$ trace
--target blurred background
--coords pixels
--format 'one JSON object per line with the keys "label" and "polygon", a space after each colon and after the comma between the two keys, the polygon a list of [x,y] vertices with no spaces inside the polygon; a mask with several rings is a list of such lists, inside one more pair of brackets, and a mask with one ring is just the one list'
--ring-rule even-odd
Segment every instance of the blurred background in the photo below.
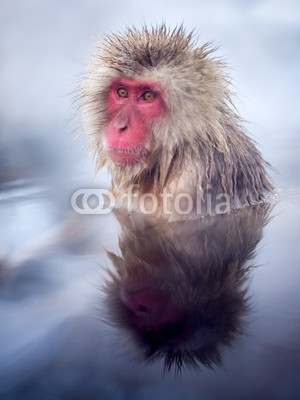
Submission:
{"label": "blurred background", "polygon": [[[124,399],[182,398],[188,389],[188,399],[199,399],[199,390],[205,398],[250,399],[256,398],[295,399],[300,393],[298,381],[300,364],[299,317],[299,213],[300,55],[300,0],[184,0],[149,1],[123,0],[51,0],[12,0],[0,2],[0,382],[0,398],[41,399],[79,398]],[[119,359],[112,350],[114,338],[112,329],[92,318],[94,311],[91,305],[99,295],[97,288],[103,266],[108,262],[103,247],[118,248],[118,225],[112,215],[94,219],[76,217],[70,207],[70,196],[79,187],[108,187],[109,178],[104,170],[94,178],[93,157],[89,154],[87,139],[80,136],[80,117],[74,99],[85,70],[84,62],[89,59],[95,43],[110,32],[123,31],[127,25],[141,27],[144,23],[156,25],[163,21],[172,27],[182,22],[188,31],[194,29],[200,44],[212,40],[218,48],[217,54],[227,62],[237,95],[235,104],[246,125],[248,132],[257,142],[264,157],[274,168],[271,173],[281,199],[276,209],[277,216],[268,227],[255,263],[264,267],[256,269],[250,292],[255,295],[256,314],[251,323],[251,333],[227,359],[226,370],[192,375],[187,375],[177,382],[169,378],[161,381],[161,369],[132,365],[127,357]]]}
{"label": "blurred background", "polygon": [[[1,94],[0,99],[0,182],[8,182],[16,179],[35,178],[46,180],[56,175],[61,180],[63,175],[80,176],[91,176],[93,172],[92,159],[82,147],[84,140],[75,138],[80,131],[80,122],[76,108],[72,108],[74,94],[84,73],[84,61],[89,59],[94,43],[107,33],[124,30],[126,25],[140,27],[143,23],[156,25],[163,21],[172,26],[183,22],[188,31],[194,29],[200,43],[212,40],[219,47],[218,54],[228,63],[237,96],[235,103],[242,117],[248,121],[247,129],[258,142],[263,155],[280,173],[274,177],[282,186],[299,182],[299,175],[293,172],[299,167],[299,152],[300,102],[299,82],[300,74],[300,3],[296,0],[267,0],[191,1],[155,1],[145,2],[112,0],[108,2],[96,0],[76,1],[14,1],[1,2],[0,77]],[[74,122],[69,121],[75,116]]]}

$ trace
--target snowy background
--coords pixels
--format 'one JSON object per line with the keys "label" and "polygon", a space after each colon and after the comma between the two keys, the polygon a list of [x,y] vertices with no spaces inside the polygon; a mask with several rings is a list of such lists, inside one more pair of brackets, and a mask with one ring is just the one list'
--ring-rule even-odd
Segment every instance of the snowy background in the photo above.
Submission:
{"label": "snowy background", "polygon": [[299,167],[300,91],[300,4],[299,0],[199,1],[164,1],[152,0],[148,2],[132,0],[124,1],[119,0],[53,1],[29,0],[25,2],[14,0],[0,3],[0,182],[6,182],[16,178],[33,177],[45,179],[56,176],[62,179],[62,170],[68,175],[92,176],[92,159],[82,147],[82,140],[75,137],[80,131],[79,117],[73,123],[69,119],[78,112],[72,109],[73,94],[80,82],[84,69],[83,61],[88,59],[96,40],[100,40],[103,35],[116,30],[123,31],[126,25],[140,27],[143,23],[156,25],[163,21],[172,26],[183,22],[188,31],[194,28],[200,44],[211,39],[220,48],[218,52],[228,64],[238,97],[235,103],[242,117],[249,121],[247,128],[251,135],[256,139],[265,158],[272,163],[277,171],[274,177],[280,186],[299,183],[299,175],[294,173]]}

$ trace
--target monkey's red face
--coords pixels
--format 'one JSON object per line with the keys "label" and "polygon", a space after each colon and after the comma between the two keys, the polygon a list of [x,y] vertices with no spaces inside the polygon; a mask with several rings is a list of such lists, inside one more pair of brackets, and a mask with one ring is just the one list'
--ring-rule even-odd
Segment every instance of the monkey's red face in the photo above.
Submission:
{"label": "monkey's red face", "polygon": [[121,166],[136,164],[147,154],[146,146],[149,141],[151,128],[152,124],[164,114],[165,109],[162,90],[158,83],[150,81],[138,81],[127,78],[122,78],[113,82],[110,88],[109,93],[107,112],[109,121],[105,132],[106,145],[109,156],[114,163]]}

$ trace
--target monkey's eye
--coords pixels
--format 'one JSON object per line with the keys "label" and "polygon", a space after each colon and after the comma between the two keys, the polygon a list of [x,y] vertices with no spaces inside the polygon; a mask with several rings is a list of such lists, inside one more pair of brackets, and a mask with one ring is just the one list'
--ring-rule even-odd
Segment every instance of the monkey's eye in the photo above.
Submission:
{"label": "monkey's eye", "polygon": [[120,87],[117,91],[117,95],[122,98],[126,98],[128,97],[128,93],[126,89],[121,87],[121,89]]}
{"label": "monkey's eye", "polygon": [[149,102],[153,101],[156,97],[154,93],[150,91],[146,91],[146,93],[145,91],[141,97],[141,99],[145,100],[145,101]]}

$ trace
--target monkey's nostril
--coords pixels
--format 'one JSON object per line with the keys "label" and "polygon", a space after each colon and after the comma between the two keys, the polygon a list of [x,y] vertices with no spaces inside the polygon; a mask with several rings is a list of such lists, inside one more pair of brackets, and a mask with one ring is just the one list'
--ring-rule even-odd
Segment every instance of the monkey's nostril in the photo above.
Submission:
{"label": "monkey's nostril", "polygon": [[125,132],[123,131],[127,130],[127,125],[124,126],[119,128],[120,133],[121,132]]}

